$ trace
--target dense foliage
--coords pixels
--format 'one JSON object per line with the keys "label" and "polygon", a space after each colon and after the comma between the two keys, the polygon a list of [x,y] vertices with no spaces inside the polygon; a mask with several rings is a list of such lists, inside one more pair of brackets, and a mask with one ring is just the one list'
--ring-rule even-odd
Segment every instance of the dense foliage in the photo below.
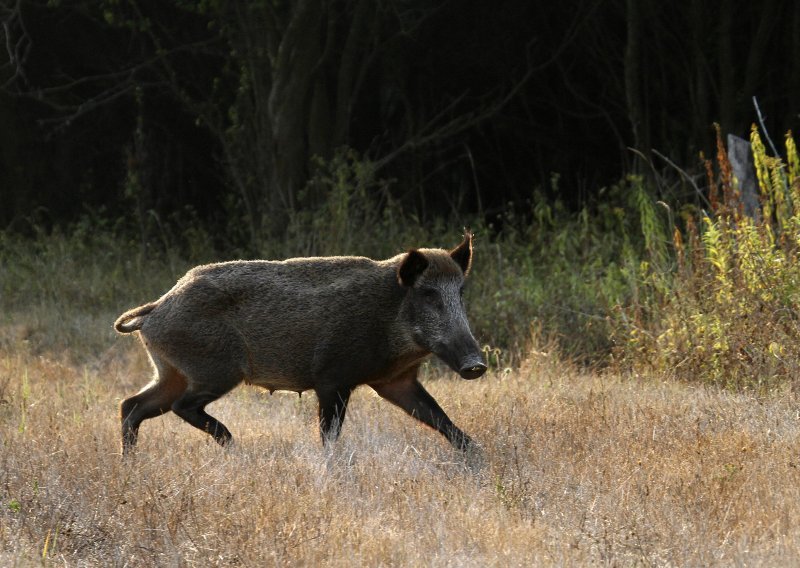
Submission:
{"label": "dense foliage", "polygon": [[800,172],[797,149],[791,133],[786,136],[785,150],[786,160],[768,155],[758,130],[753,126],[751,136],[760,193],[761,211],[754,217],[745,215],[738,181],[731,173],[726,150],[718,138],[717,176],[709,164],[710,184],[712,188],[710,211],[684,210],[682,220],[673,229],[671,265],[645,264],[641,270],[641,286],[647,299],[628,307],[626,357],[637,365],[665,371],[685,380],[707,382],[735,388],[766,388],[789,381],[796,381],[800,360],[798,317],[800,294]]}

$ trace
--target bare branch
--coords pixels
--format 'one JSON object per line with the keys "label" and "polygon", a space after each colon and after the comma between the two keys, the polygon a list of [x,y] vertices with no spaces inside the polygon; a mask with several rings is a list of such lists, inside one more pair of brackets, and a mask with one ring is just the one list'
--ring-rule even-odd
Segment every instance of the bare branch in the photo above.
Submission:
{"label": "bare branch", "polygon": [[758,119],[765,136],[773,152],[774,156],[779,157],[781,156],[772,140],[766,127],[764,119],[759,105],[756,96],[752,96],[752,101],[755,109],[757,113]]}
{"label": "bare branch", "polygon": [[[567,48],[575,41],[601,4],[601,0],[591,0],[589,9],[577,11],[562,39],[547,59],[534,63],[532,53],[535,40],[530,40],[526,46],[527,67],[524,76],[514,84],[504,96],[478,111],[472,111],[455,117],[443,123],[442,120],[456,109],[461,101],[465,99],[468,93],[464,92],[453,100],[398,147],[379,159],[375,163],[376,170],[383,168],[405,152],[441,140],[452,137],[477,125],[501,111],[519,92],[533,74],[555,63]],[[427,18],[421,18],[419,25]],[[397,18],[402,18],[398,13]]]}
{"label": "bare branch", "polygon": [[[696,193],[709,209],[711,209],[711,204],[708,199],[691,176],[666,156],[655,149],[651,149],[651,152],[663,160],[680,174],[685,179],[689,182],[694,189]],[[645,158],[643,154],[632,148],[628,149],[640,155],[646,161],[650,161]]]}
{"label": "bare branch", "polygon": [[[151,69],[157,64],[164,64],[172,55],[185,51],[192,52],[211,43],[210,40],[181,45],[169,50],[160,50],[157,55],[120,71],[85,76],[74,79],[71,78],[60,84],[32,89],[27,93],[57,112],[58,116],[40,120],[40,124],[60,125],[67,126],[82,116],[116,100],[130,93],[136,88],[144,88],[167,85],[175,90],[176,86],[167,81],[143,80],[139,77],[144,70]],[[68,94],[76,89],[88,85],[97,85],[99,90],[92,97],[75,104],[58,103],[53,95]],[[183,102],[188,103],[189,97]],[[104,88],[103,85],[111,85]]]}
{"label": "bare branch", "polygon": [[457,116],[441,124],[442,119],[456,109],[461,101],[465,99],[468,93],[464,92],[453,100],[402,144],[397,148],[373,163],[376,171],[380,170],[407,151],[420,148],[434,142],[450,138],[475,126],[495,115],[511,101],[533,74],[534,69],[529,67],[523,77],[501,98],[482,110],[469,112]]}

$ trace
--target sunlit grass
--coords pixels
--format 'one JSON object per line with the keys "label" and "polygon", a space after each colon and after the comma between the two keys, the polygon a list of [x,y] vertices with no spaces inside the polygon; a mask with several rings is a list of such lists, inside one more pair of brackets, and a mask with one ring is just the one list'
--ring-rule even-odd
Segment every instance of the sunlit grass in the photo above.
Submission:
{"label": "sunlit grass", "polygon": [[0,561],[4,565],[56,564],[127,565],[441,565],[642,564],[705,565],[713,564],[788,565],[800,562],[800,489],[798,467],[800,424],[795,403],[787,394],[762,398],[694,388],[649,378],[587,375],[537,356],[513,373],[492,373],[472,383],[427,372],[424,381],[452,418],[482,445],[481,459],[465,460],[441,438],[364,389],[356,391],[340,442],[331,450],[322,449],[315,426],[316,402],[313,395],[269,394],[243,387],[208,408],[233,431],[237,444],[225,451],[171,414],[144,422],[136,457],[125,462],[119,454],[118,401],[145,383],[149,371],[136,342],[121,338],[105,356],[81,367],[49,357],[5,350],[0,355]]}

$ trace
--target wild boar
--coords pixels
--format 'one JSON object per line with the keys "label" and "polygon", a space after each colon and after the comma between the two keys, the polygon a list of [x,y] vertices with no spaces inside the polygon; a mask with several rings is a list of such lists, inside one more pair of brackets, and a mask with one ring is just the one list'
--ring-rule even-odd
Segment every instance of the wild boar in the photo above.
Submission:
{"label": "wild boar", "polygon": [[315,391],[319,404],[319,426],[323,445],[338,438],[352,390],[365,384],[418,420],[442,433],[455,448],[467,450],[472,440],[454,424],[416,378],[421,364],[432,352],[466,380],[483,376],[487,366],[469,325],[462,296],[464,284],[473,260],[472,232],[466,231],[462,242],[452,250],[416,248],[382,261],[352,256],[294,258],[282,261],[233,261],[199,266],[189,271],[160,299],[125,312],[113,324],[118,333],[138,333],[156,372],[151,383],[121,403],[122,450],[127,455],[135,446],[141,421],[171,411],[224,446],[233,439],[227,427],[204,411],[206,406],[244,381],[270,390]]}

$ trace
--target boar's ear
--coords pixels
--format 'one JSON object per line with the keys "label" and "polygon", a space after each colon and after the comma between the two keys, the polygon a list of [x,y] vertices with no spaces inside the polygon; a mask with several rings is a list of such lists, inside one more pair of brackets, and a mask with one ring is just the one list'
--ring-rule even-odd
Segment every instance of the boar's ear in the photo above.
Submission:
{"label": "boar's ear", "polygon": [[464,238],[460,245],[451,251],[450,252],[451,257],[461,268],[465,276],[467,276],[471,268],[472,260],[472,242],[473,234],[469,229],[465,229]]}
{"label": "boar's ear", "polygon": [[413,286],[416,280],[427,267],[429,263],[428,259],[420,252],[416,249],[412,249],[408,253],[398,269],[397,274],[399,283],[403,286],[409,287]]}

